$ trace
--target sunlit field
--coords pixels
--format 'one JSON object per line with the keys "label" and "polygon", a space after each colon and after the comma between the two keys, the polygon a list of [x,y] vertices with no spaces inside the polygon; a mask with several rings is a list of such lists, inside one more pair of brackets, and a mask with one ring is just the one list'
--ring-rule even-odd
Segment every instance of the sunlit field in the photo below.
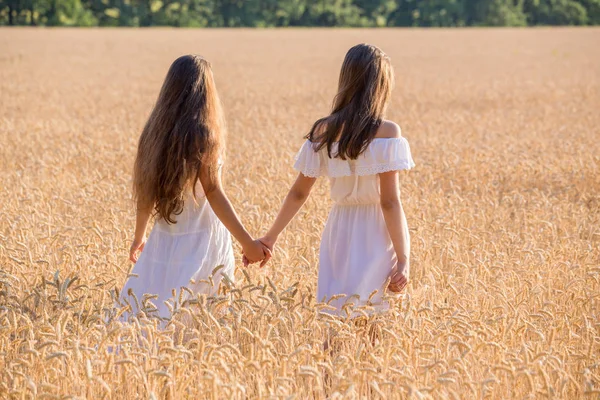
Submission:
{"label": "sunlit field", "polygon": [[[377,399],[382,398],[449,399],[599,398],[600,394],[600,51],[600,29],[351,30],[0,29],[0,398],[214,399],[283,398]],[[321,178],[305,207],[283,235],[268,267],[243,269],[238,245],[235,282],[226,282],[217,298],[199,297],[176,307],[176,319],[164,330],[157,329],[157,320],[142,317],[133,325],[113,321],[113,294],[123,285],[132,266],[127,258],[136,216],[131,199],[131,176],[137,141],[170,63],[179,55],[196,52],[211,60],[228,122],[227,159],[224,174],[226,190],[250,232],[258,236],[268,229],[294,177],[293,159],[313,121],[327,113],[336,89],[339,67],[348,48],[360,42],[377,44],[392,57],[397,81],[388,118],[398,122],[410,144],[417,167],[401,174],[402,198],[412,236],[411,280],[403,298],[395,298],[392,312],[355,321],[336,320],[321,311],[327,306],[315,299],[320,235],[330,206],[327,182]],[[329,338],[333,346],[325,352],[323,342]]]}

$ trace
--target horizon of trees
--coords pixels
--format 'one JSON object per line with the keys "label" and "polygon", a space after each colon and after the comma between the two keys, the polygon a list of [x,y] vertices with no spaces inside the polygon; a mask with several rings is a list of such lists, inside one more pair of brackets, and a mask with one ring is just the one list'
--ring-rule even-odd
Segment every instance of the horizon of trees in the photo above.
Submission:
{"label": "horizon of trees", "polygon": [[189,27],[415,27],[515,26],[556,25],[600,25],[600,0],[368,0],[0,0],[0,25],[61,26],[120,26],[137,27],[160,26]]}

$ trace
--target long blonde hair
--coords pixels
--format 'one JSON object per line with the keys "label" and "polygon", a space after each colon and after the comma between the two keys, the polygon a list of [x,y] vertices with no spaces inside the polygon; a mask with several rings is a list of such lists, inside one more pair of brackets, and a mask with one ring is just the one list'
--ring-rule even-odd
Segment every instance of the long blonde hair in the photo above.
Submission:
{"label": "long blonde hair", "polygon": [[191,188],[195,197],[195,186],[200,177],[201,166],[207,170],[211,182],[215,183],[218,178],[218,160],[223,146],[224,126],[221,107],[209,62],[200,56],[187,55],[177,58],[170,67],[153,110],[140,136],[137,154],[134,166],[133,189],[134,197],[142,207],[152,207],[157,215],[169,223],[176,223],[174,216],[182,213],[186,191]]}
{"label": "long blonde hair", "polygon": [[[351,48],[346,54],[339,77],[338,92],[334,99],[332,111],[330,115],[316,121],[306,138],[315,144],[315,152],[326,146],[329,157],[338,157],[342,159],[356,159],[366,148],[375,136],[384,116],[394,83],[394,77],[390,59],[382,50],[375,46],[366,44],[360,44]],[[336,154],[332,154],[332,148],[337,141]]]}

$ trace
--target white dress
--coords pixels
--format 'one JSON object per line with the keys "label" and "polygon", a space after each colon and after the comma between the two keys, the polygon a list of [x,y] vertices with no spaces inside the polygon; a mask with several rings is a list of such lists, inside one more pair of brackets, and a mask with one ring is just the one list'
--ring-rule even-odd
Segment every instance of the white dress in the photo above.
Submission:
{"label": "white dress", "polygon": [[[181,288],[185,286],[194,293],[216,294],[223,274],[234,280],[235,263],[231,235],[212,210],[204,194],[201,184],[196,185],[196,201],[190,191],[185,199],[182,213],[175,216],[176,224],[169,224],[163,219],[158,219],[155,224],[132,272],[135,276],[130,277],[121,291],[121,296],[129,301],[134,312],[138,311],[135,300],[127,294],[131,288],[140,303],[144,294],[158,295],[158,299],[151,300],[157,310],[148,314],[168,318],[172,315],[166,302],[172,303],[178,299]],[[209,284],[209,277],[215,268],[222,265],[223,267],[212,278],[214,285]],[[183,300],[190,295],[183,291]],[[174,288],[176,292],[176,299],[171,295]]]}
{"label": "white dress", "polygon": [[[330,212],[322,237],[320,249],[317,301],[329,302],[332,296],[345,294],[329,303],[335,310],[323,310],[334,314],[345,316],[346,312],[342,308],[347,301],[355,306],[371,305],[374,311],[383,311],[390,306],[382,300],[383,286],[397,260],[380,205],[379,173],[408,169],[414,167],[409,145],[404,137],[399,138],[375,138],[356,160],[344,160],[337,158],[328,158],[326,147],[315,153],[313,142],[306,141],[297,155],[294,168],[306,176],[311,177],[328,176],[330,181],[332,199],[335,203]],[[369,300],[369,296],[377,289],[378,293]],[[336,152],[335,145],[332,154]]]}

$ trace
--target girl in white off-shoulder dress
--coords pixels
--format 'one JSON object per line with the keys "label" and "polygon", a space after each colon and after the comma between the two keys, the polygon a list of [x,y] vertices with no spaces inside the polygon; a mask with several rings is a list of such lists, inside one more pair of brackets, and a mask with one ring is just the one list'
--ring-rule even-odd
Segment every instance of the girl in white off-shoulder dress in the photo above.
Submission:
{"label": "girl in white off-shoulder dress", "polygon": [[332,306],[328,311],[342,316],[358,314],[345,310],[344,303],[351,303],[355,306],[367,306],[364,312],[383,311],[389,306],[382,298],[385,282],[390,278],[389,291],[398,292],[408,283],[409,269],[409,234],[406,219],[400,200],[398,171],[412,168],[414,164],[407,140],[401,136],[399,126],[383,118],[393,83],[393,76],[389,58],[378,48],[365,44],[353,47],[346,56],[340,76],[339,89],[331,114],[315,123],[297,156],[294,168],[300,172],[286,199],[272,227],[261,241],[272,249],[281,232],[305,202],[316,179],[321,176],[329,178],[334,205],[330,212],[322,237],[320,249],[317,300],[327,302]]}

